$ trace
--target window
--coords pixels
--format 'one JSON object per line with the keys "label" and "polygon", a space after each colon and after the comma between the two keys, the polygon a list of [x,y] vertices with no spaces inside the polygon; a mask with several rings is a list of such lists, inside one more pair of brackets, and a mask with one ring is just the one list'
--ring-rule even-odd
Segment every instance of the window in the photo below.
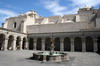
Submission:
{"label": "window", "polygon": [[13,28],[16,28],[16,22],[14,22]]}

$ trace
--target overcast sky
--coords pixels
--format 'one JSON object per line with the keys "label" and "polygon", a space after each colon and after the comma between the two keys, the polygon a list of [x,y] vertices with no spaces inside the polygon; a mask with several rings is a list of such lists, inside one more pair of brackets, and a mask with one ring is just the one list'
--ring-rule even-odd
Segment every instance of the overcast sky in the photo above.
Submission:
{"label": "overcast sky", "polygon": [[89,7],[94,6],[95,8],[99,8],[100,6],[100,0],[0,0],[0,27],[2,23],[3,23],[6,18],[16,16],[20,13],[24,13],[30,10],[35,10],[40,16],[44,16],[44,17],[48,16],[61,15],[68,14],[72,14],[76,13],[78,9],[85,6],[85,5]]}

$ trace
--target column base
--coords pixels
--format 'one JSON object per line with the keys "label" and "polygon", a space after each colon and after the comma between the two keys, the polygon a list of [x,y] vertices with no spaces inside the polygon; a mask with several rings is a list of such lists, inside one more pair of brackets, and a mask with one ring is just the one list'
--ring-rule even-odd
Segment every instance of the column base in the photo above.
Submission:
{"label": "column base", "polygon": [[35,50],[36,52],[36,49],[32,49]]}
{"label": "column base", "polygon": [[11,49],[14,51],[17,49],[15,48]]}
{"label": "column base", "polygon": [[45,51],[45,49],[42,49],[42,51]]}
{"label": "column base", "polygon": [[14,52],[16,49],[13,49]]}
{"label": "column base", "polygon": [[59,51],[64,52],[64,50],[62,49]]}
{"label": "column base", "polygon": [[19,49],[22,50],[24,49]]}
{"label": "column base", "polygon": [[5,51],[9,51],[6,49],[2,50]]}
{"label": "column base", "polygon": [[85,48],[84,50],[83,48],[82,52],[86,52]]}
{"label": "column base", "polygon": [[97,52],[97,50],[94,50],[94,52]]}
{"label": "column base", "polygon": [[73,50],[70,52],[75,52]]}
{"label": "column base", "polygon": [[86,52],[86,50],[82,50],[82,52]]}

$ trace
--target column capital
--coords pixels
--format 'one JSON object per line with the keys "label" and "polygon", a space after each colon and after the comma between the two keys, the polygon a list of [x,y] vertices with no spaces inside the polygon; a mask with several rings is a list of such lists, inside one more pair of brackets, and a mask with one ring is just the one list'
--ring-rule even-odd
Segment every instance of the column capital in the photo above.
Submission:
{"label": "column capital", "polygon": [[74,42],[74,38],[69,39],[72,41],[70,42]]}
{"label": "column capital", "polygon": [[60,37],[60,39],[64,39],[66,37]]}
{"label": "column capital", "polygon": [[45,38],[42,38],[41,41],[44,42],[45,40]]}
{"label": "column capital", "polygon": [[95,38],[94,37],[93,41],[97,41],[99,39]]}
{"label": "column capital", "polygon": [[85,40],[85,38],[80,39],[84,42]]}
{"label": "column capital", "polygon": [[22,42],[24,40],[19,40]]}
{"label": "column capital", "polygon": [[84,39],[87,37],[83,36],[80,38]]}
{"label": "column capital", "polygon": [[23,38],[21,38],[20,41],[23,41]]}
{"label": "column capital", "polygon": [[10,38],[5,38],[3,39],[8,40]]}
{"label": "column capital", "polygon": [[14,40],[17,40],[17,38],[14,38]]}
{"label": "column capital", "polygon": [[26,42],[29,42],[29,40],[26,40]]}
{"label": "column capital", "polygon": [[38,42],[37,41],[36,37],[35,39],[33,39],[34,42]]}
{"label": "column capital", "polygon": [[60,39],[60,42],[64,42],[64,39]]}

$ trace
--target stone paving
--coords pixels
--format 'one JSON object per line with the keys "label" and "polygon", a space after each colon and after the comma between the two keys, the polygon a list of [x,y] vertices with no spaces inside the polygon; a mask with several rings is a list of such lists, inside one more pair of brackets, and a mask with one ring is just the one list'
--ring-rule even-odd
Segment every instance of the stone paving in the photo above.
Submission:
{"label": "stone paving", "polygon": [[58,63],[53,63],[47,62],[41,63],[41,61],[31,60],[28,58],[32,57],[32,53],[36,51],[27,50],[23,50],[21,51],[0,51],[0,66],[100,66],[100,55],[96,53],[88,52],[67,52],[70,56],[71,60],[69,61]]}

